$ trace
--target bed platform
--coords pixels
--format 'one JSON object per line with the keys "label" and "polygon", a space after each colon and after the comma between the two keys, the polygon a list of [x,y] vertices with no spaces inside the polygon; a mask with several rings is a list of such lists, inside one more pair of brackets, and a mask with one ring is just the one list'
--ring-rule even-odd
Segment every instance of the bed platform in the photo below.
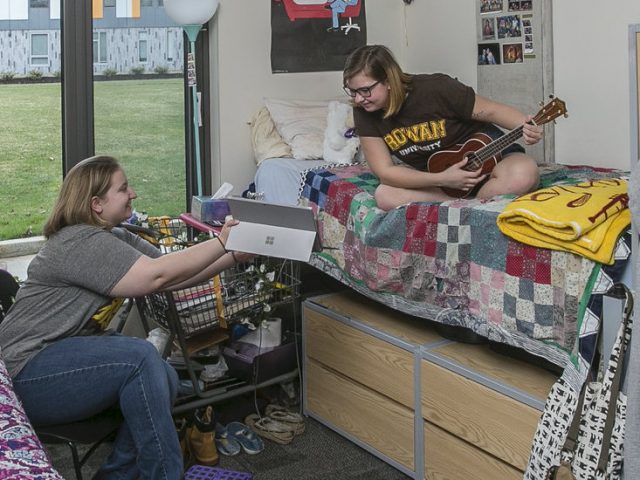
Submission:
{"label": "bed platform", "polygon": [[[533,247],[513,240],[501,233],[496,224],[496,217],[514,197],[501,196],[488,201],[474,199],[435,203],[415,203],[386,212],[377,209],[373,194],[379,182],[366,165],[355,164],[349,166],[323,167],[307,171],[303,175],[300,203],[314,208],[317,212],[323,252],[312,255],[311,264],[359,293],[407,314],[452,326],[461,326],[491,340],[520,348],[562,367],[570,362],[579,365],[582,355],[590,359],[602,306],[602,294],[621,276],[629,253],[628,234],[618,240],[615,263],[611,266],[598,263],[570,252]],[[624,177],[627,173],[619,170],[553,165],[541,165],[541,186],[572,185],[586,180]]]}

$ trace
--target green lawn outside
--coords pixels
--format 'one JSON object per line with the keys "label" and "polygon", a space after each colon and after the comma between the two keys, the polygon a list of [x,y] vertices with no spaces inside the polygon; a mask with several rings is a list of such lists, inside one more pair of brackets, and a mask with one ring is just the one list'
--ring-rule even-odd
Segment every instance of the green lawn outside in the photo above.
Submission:
{"label": "green lawn outside", "polygon": [[[134,204],[135,209],[154,215],[177,215],[185,210],[184,124],[183,105],[183,80],[179,79],[135,80],[96,82],[94,86],[95,110],[96,154],[112,155],[120,160],[138,197]],[[54,202],[62,180],[61,135],[61,84],[44,84],[0,84],[0,197],[0,240],[22,237],[28,229],[38,236]]]}

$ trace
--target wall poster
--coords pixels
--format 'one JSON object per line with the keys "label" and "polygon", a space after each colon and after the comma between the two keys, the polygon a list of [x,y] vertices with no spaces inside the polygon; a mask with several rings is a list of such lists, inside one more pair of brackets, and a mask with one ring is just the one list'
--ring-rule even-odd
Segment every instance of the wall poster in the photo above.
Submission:
{"label": "wall poster", "polygon": [[272,73],[284,73],[330,71],[342,71],[347,56],[355,49],[366,44],[366,25],[365,0],[271,0],[271,27],[272,31],[271,50],[271,63]]}

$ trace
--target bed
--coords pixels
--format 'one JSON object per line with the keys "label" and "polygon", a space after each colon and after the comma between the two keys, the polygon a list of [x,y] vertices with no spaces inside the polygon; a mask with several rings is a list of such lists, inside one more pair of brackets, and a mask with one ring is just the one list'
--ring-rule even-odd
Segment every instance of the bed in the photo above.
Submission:
{"label": "bed", "polygon": [[[514,197],[503,196],[487,201],[474,199],[437,203],[415,203],[386,212],[377,208],[372,194],[379,182],[366,165],[357,164],[349,166],[321,167],[303,173],[300,203],[316,209],[323,252],[313,255],[310,264],[359,292],[405,313],[449,325],[465,327],[486,338],[523,349],[563,367],[571,360],[575,365],[592,354],[602,306],[602,295],[623,273],[630,250],[628,234],[618,240],[614,265],[603,265],[572,253],[528,246],[507,237],[496,227],[496,217]],[[627,173],[615,170],[549,164],[541,166],[542,186],[578,183],[587,179],[619,178]]]}
{"label": "bed", "polygon": [[[496,225],[497,218],[514,197],[501,196],[491,200],[464,199],[441,203],[415,203],[386,212],[377,209],[373,195],[379,180],[357,156],[339,164],[324,159],[322,144],[331,130],[343,131],[350,126],[351,119],[333,124],[326,108],[314,103],[268,101],[262,112],[268,125],[259,130],[269,132],[269,148],[260,147],[266,143],[254,134],[254,150],[261,153],[255,178],[256,191],[268,202],[311,206],[316,211],[323,252],[312,255],[311,265],[358,292],[400,311],[444,325],[462,327],[498,343],[512,346],[544,358],[561,367],[572,363],[583,373],[594,352],[604,294],[614,282],[623,277],[630,251],[630,233],[618,238],[613,265],[604,265],[577,254],[526,245],[504,235]],[[577,184],[586,180],[625,178],[629,173],[614,169],[546,164],[540,166],[542,187]]]}

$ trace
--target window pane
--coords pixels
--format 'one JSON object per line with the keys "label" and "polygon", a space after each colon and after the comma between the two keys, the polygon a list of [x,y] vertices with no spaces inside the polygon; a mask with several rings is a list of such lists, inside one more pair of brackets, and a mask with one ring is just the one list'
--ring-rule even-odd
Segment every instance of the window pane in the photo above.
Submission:
{"label": "window pane", "polygon": [[[47,29],[40,24],[35,32],[31,20],[25,18],[26,22],[16,23],[14,30],[11,22],[3,22],[0,28],[0,45],[7,45],[10,39],[11,48],[2,48],[0,56],[0,70],[4,78],[0,85],[0,229],[0,241],[30,235],[40,235],[45,221],[51,211],[62,181],[61,102],[61,85],[59,81],[60,65],[60,25],[58,19],[47,18]],[[38,10],[38,16],[51,14]],[[40,80],[39,75],[43,76],[46,82]]]}
{"label": "window pane", "polygon": [[[182,41],[182,29],[169,20],[162,7],[154,6],[141,10],[141,17],[117,18],[115,9],[103,9],[102,18],[94,12],[93,29],[105,34],[108,41],[100,42],[100,48],[104,48],[105,63],[94,66],[94,90],[95,146],[96,154],[115,156],[124,167],[131,185],[138,195],[133,205],[136,211],[156,215],[178,215],[186,210],[184,134],[184,97]],[[172,61],[168,60],[166,38],[176,38],[176,52]],[[119,81],[103,81],[105,70],[114,72]],[[132,73],[143,71],[143,78]],[[159,74],[167,72],[172,78]]]}
{"label": "window pane", "polygon": [[106,63],[107,61],[107,33],[105,32],[100,32],[99,57],[99,62],[102,63]]}
{"label": "window pane", "polygon": [[32,56],[48,56],[48,34],[32,34],[31,39],[31,48]]}
{"label": "window pane", "polygon": [[30,0],[30,7],[33,8],[48,8],[49,6],[49,0]]}

